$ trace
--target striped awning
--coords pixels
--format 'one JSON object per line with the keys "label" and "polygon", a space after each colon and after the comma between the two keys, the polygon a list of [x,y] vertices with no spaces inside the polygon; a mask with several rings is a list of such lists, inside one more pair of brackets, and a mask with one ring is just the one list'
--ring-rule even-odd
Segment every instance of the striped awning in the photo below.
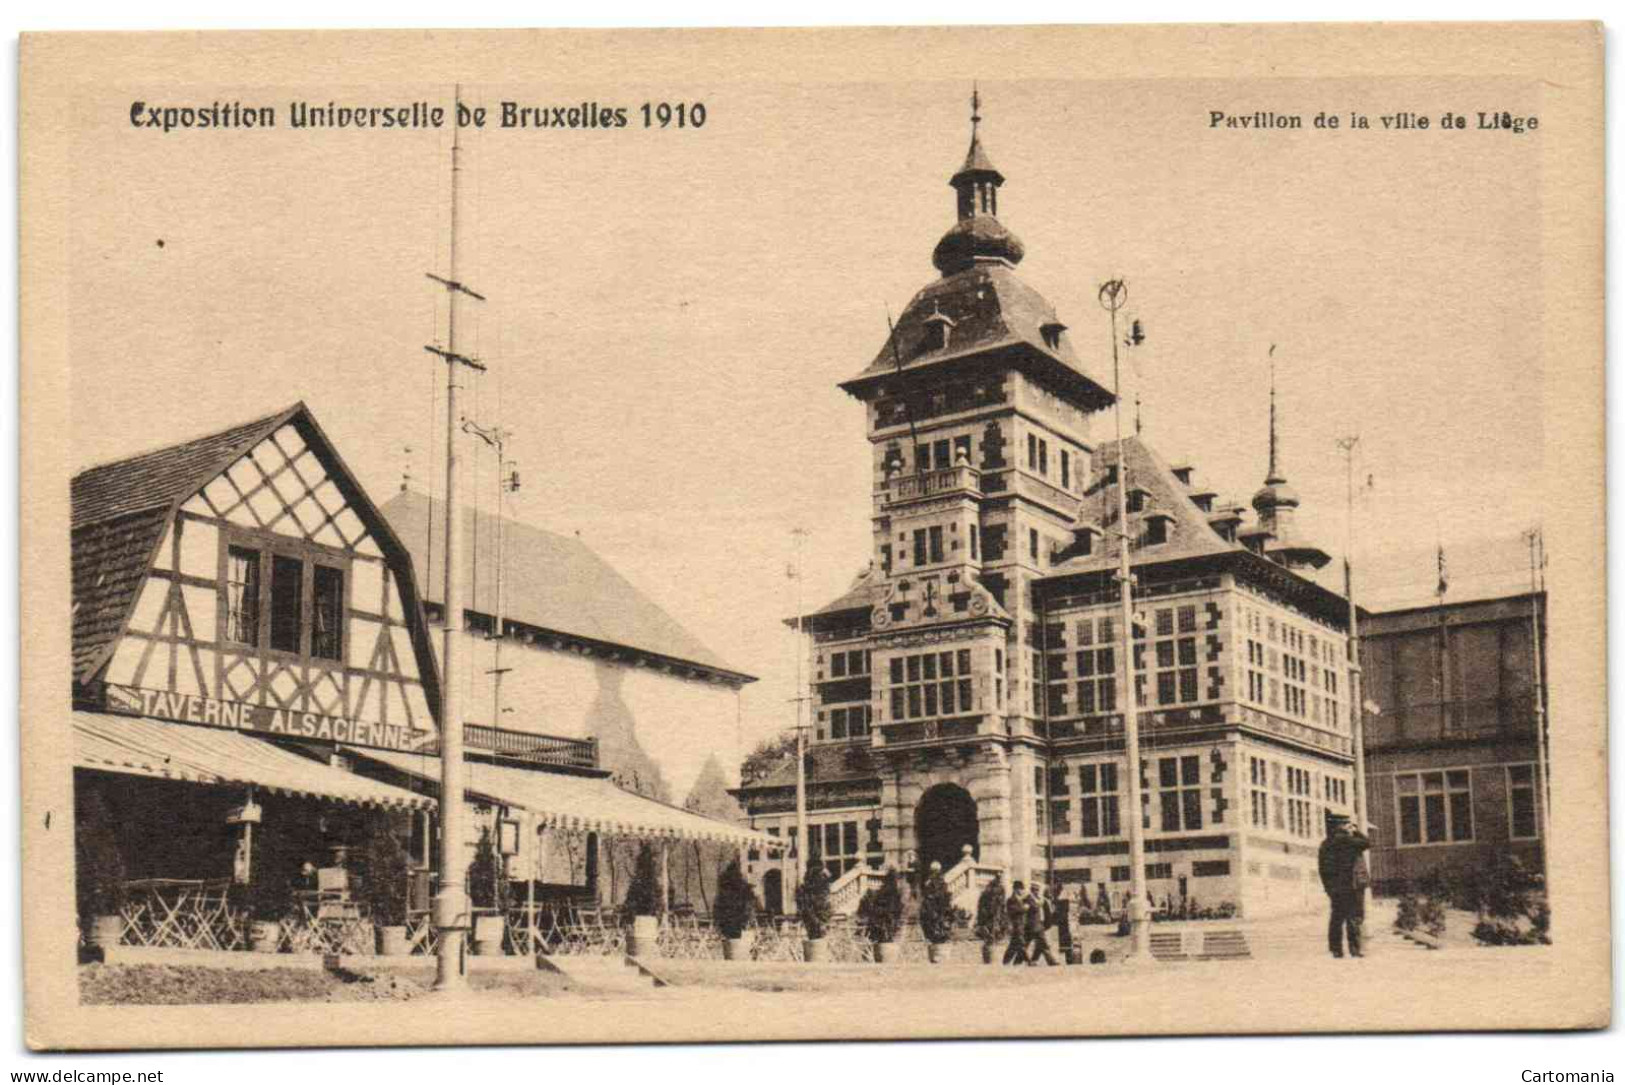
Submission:
{"label": "striped awning", "polygon": [[436,800],[298,755],[259,738],[224,729],[118,715],[76,711],[72,713],[76,766],[88,769],[209,784],[253,785],[273,792],[385,807],[433,809]]}
{"label": "striped awning", "polygon": [[[734,824],[675,807],[622,789],[609,779],[542,770],[531,770],[479,762],[465,762],[465,796],[531,811],[544,825],[630,837],[680,839],[716,842],[735,846],[779,850],[785,841]],[[439,757],[374,749],[353,748],[347,751],[438,785],[441,769]]]}

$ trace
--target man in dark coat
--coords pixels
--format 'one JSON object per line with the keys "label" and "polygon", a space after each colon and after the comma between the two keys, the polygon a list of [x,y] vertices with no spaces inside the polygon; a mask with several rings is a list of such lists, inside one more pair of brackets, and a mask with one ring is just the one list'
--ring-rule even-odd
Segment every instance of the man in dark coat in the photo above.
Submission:
{"label": "man in dark coat", "polygon": [[[1057,945],[1061,952],[1063,959],[1069,959],[1072,941],[1070,903],[1065,897],[1063,887],[1058,881],[1050,885],[1051,922],[1057,931]],[[1085,891],[1080,885],[1080,893]]]}
{"label": "man in dark coat", "polygon": [[1370,847],[1369,839],[1344,815],[1327,812],[1328,835],[1319,848],[1318,864],[1320,879],[1330,901],[1330,917],[1328,929],[1328,946],[1332,957],[1343,958],[1344,933],[1346,929],[1349,956],[1363,957],[1362,932],[1366,888],[1369,881],[1364,854]]}
{"label": "man in dark coat", "polygon": [[1008,923],[1010,932],[1008,945],[1003,958],[1003,965],[1028,963],[1025,948],[1027,940],[1026,933],[1027,900],[1022,880],[1013,882],[1012,892],[1006,904]]}
{"label": "man in dark coat", "polygon": [[1053,923],[1053,913],[1049,900],[1040,897],[1036,883],[1029,888],[1029,898],[1027,904],[1025,932],[1027,940],[1026,956],[1028,965],[1037,965],[1040,960],[1051,967],[1059,964],[1052,951],[1045,932]]}

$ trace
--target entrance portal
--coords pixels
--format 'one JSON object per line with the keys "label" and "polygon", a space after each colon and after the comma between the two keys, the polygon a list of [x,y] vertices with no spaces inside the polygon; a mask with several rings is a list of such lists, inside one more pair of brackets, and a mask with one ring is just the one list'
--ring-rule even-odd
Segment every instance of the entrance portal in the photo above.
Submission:
{"label": "entrance portal", "polygon": [[943,783],[932,787],[924,793],[916,809],[915,832],[922,873],[928,870],[933,861],[941,863],[943,872],[947,871],[960,861],[963,847],[968,844],[976,855],[979,828],[976,802],[964,788],[952,783]]}

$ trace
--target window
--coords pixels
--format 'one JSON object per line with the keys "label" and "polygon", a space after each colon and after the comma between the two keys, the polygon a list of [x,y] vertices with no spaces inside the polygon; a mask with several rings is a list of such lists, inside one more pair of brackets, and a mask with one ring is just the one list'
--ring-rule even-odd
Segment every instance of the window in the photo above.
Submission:
{"label": "window", "polygon": [[934,467],[938,470],[946,469],[952,465],[952,458],[950,448],[950,443],[948,439],[934,441],[933,446]]}
{"label": "window", "polygon": [[[809,825],[809,862],[822,862],[832,880],[857,866],[861,859],[859,825],[856,820]],[[791,834],[796,832],[792,827]]]}
{"label": "window", "polygon": [[1030,556],[1035,562],[1039,556],[1039,535],[1036,529],[1029,529],[1029,544]]}
{"label": "window", "polygon": [[1160,758],[1158,763],[1159,779],[1160,828],[1165,832],[1200,829],[1202,825],[1200,778],[1200,757],[1196,755]]}
{"label": "window", "polygon": [[915,566],[921,566],[927,563],[927,535],[925,529],[916,529],[913,533],[913,558]]}
{"label": "window", "polygon": [[1041,475],[1047,476],[1048,468],[1048,448],[1046,440],[1040,439],[1038,442],[1038,470]]}
{"label": "window", "polygon": [[1027,434],[1027,462],[1029,469],[1036,469],[1038,460],[1038,440],[1036,436],[1032,434]]}
{"label": "window", "polygon": [[978,551],[979,533],[978,524],[972,523],[969,529],[969,549],[971,560],[979,560]]}
{"label": "window", "polygon": [[941,563],[944,559],[943,538],[941,526],[931,526],[928,530],[929,560],[933,563]]}
{"label": "window", "polygon": [[258,646],[260,639],[260,604],[261,584],[259,551],[232,545],[228,550],[226,577],[227,589],[226,620],[226,638],[235,643]]}
{"label": "window", "polygon": [[829,738],[836,740],[863,738],[869,734],[871,708],[867,705],[856,705],[848,707],[831,709],[829,713],[830,725]]}
{"label": "window", "polygon": [[891,687],[890,692],[891,720],[901,720],[967,713],[974,710],[973,684],[970,672],[970,653],[967,648],[956,651],[931,652],[903,657],[894,657],[890,662]]}
{"label": "window", "polygon": [[960,453],[963,453],[966,463],[970,463],[972,456],[972,437],[968,435],[961,435],[953,439],[953,443],[955,462],[958,460]]}
{"label": "window", "polygon": [[1250,757],[1250,818],[1252,826],[1269,829],[1269,763],[1262,758]]}
{"label": "window", "polygon": [[1145,869],[1145,876],[1147,880],[1167,880],[1173,877],[1172,863],[1167,862],[1147,863]]}
{"label": "window", "polygon": [[[1098,648],[1082,648],[1075,653],[1078,703],[1077,710],[1079,714],[1111,713],[1116,711],[1115,685],[1115,648],[1109,646]],[[1083,630],[1093,628],[1093,623],[1086,620],[1079,623],[1080,643],[1091,643],[1082,639]],[[1109,623],[1110,619],[1102,619],[1102,623]]]}
{"label": "window", "polygon": [[1230,864],[1228,860],[1210,860],[1202,861],[1194,861],[1192,872],[1193,876],[1198,878],[1205,877],[1226,876],[1230,875]]}
{"label": "window", "polygon": [[1069,489],[1071,485],[1071,465],[1070,454],[1068,450],[1062,449],[1060,453],[1061,488],[1065,489]]}
{"label": "window", "polygon": [[270,646],[273,650],[296,653],[300,651],[301,630],[303,611],[303,561],[273,553],[271,564],[271,585]]}
{"label": "window", "polygon": [[1079,767],[1079,803],[1081,815],[1081,835],[1088,837],[1112,837],[1120,834],[1118,784],[1118,766],[1114,761],[1096,764],[1086,764]]}
{"label": "window", "polygon": [[1469,842],[1473,839],[1473,829],[1470,770],[1460,769],[1414,773],[1396,774],[1395,781],[1400,846]]}
{"label": "window", "polygon": [[312,657],[334,660],[342,659],[342,643],[344,600],[344,572],[334,567],[318,564],[313,566],[313,590],[311,652]]}
{"label": "window", "polygon": [[1511,839],[1536,839],[1539,835],[1539,826],[1536,807],[1535,773],[1532,764],[1506,766],[1509,808],[1509,826]]}
{"label": "window", "polygon": [[[1198,700],[1198,679],[1195,605],[1160,609],[1155,612],[1155,636],[1157,705],[1187,704]],[[1143,654],[1137,646],[1135,656],[1137,669],[1144,669]]]}
{"label": "window", "polygon": [[891,544],[883,544],[881,547],[881,564],[883,572],[888,574],[891,572],[893,563],[892,548]]}

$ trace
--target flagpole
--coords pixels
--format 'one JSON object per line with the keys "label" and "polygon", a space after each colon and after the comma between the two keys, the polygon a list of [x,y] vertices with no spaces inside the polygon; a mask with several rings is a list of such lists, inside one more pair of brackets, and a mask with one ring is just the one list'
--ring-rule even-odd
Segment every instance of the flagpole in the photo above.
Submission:
{"label": "flagpole", "polygon": [[1537,789],[1535,807],[1539,840],[1542,886],[1548,910],[1548,937],[1550,937],[1550,918],[1551,896],[1549,881],[1549,793],[1546,713],[1544,687],[1541,609],[1545,597],[1536,570],[1544,567],[1543,534],[1538,526],[1526,533],[1530,549],[1530,573],[1533,688],[1535,714],[1537,763],[1536,774]]}

